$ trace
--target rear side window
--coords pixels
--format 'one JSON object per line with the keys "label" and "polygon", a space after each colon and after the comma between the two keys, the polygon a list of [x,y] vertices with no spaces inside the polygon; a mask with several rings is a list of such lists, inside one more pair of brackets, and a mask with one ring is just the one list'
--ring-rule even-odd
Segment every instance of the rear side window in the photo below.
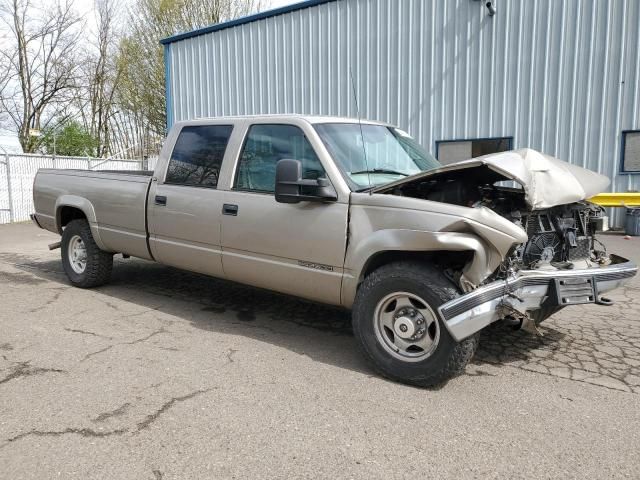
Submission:
{"label": "rear side window", "polygon": [[180,132],[172,153],[169,163],[165,183],[205,187],[216,188],[223,158],[233,127],[229,125],[203,125],[201,126],[185,126]]}
{"label": "rear side window", "polygon": [[301,129],[293,125],[275,124],[258,124],[251,127],[248,133],[238,164],[235,181],[234,188],[240,190],[271,193],[275,191],[275,183],[276,163],[282,159],[295,159],[302,163],[303,179],[317,179],[325,176],[324,170],[314,150]]}

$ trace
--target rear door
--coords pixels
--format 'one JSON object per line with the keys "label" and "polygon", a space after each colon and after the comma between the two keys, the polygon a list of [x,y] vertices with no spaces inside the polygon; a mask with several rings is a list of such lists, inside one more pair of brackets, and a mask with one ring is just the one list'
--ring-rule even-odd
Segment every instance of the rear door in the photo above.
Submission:
{"label": "rear door", "polygon": [[276,165],[278,160],[285,158],[301,160],[305,179],[328,178],[325,167],[305,133],[304,125],[256,123],[249,126],[238,158],[230,191],[225,194],[222,222],[223,265],[227,278],[241,282],[328,303],[339,304],[346,240],[348,198],[343,197],[336,202],[314,202],[304,201],[297,204],[276,203],[274,194]]}
{"label": "rear door", "polygon": [[155,259],[164,264],[219,277],[223,276],[221,256],[221,213],[224,192],[217,189],[221,168],[234,127],[230,124],[184,125],[178,135],[165,172],[155,177],[150,190],[148,201],[150,248]]}

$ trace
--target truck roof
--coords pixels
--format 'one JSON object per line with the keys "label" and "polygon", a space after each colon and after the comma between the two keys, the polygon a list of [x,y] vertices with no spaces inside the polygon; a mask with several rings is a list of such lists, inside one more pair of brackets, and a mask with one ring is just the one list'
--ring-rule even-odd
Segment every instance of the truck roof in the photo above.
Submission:
{"label": "truck roof", "polygon": [[[271,119],[275,121],[289,121],[293,119],[303,120],[311,124],[334,123],[359,123],[359,119],[355,118],[332,116],[309,115],[293,114],[262,114],[258,115],[227,116],[211,117],[205,117],[177,122],[175,123],[180,125],[191,124],[199,124],[206,123],[207,120],[216,121],[254,119]],[[362,119],[361,124],[374,125],[393,126],[387,123]]]}

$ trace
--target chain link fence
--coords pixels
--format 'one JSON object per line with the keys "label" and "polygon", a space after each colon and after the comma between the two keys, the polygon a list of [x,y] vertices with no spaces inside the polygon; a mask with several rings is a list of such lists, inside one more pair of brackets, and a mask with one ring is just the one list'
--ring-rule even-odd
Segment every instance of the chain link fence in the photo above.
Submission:
{"label": "chain link fence", "polygon": [[37,155],[33,154],[9,154],[0,154],[0,224],[29,220],[29,214],[34,212],[33,199],[33,182],[39,168],[102,170],[145,170],[154,168],[157,158],[152,158],[141,160],[113,159],[78,157]]}

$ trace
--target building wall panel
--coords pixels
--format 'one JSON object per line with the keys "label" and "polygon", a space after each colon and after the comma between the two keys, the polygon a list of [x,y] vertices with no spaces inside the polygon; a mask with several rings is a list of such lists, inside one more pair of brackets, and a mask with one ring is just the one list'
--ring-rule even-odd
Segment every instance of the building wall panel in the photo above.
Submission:
{"label": "building wall panel", "polygon": [[351,78],[355,81],[361,116],[400,125],[433,152],[436,140],[513,136],[515,148],[530,147],[613,177],[612,189],[622,191],[640,188],[639,175],[619,175],[622,130],[640,128],[640,3],[636,0],[597,2],[590,0],[500,0],[497,14],[490,18],[482,0],[338,0],[169,43],[170,118],[175,121],[206,116],[283,113],[358,116]]}

